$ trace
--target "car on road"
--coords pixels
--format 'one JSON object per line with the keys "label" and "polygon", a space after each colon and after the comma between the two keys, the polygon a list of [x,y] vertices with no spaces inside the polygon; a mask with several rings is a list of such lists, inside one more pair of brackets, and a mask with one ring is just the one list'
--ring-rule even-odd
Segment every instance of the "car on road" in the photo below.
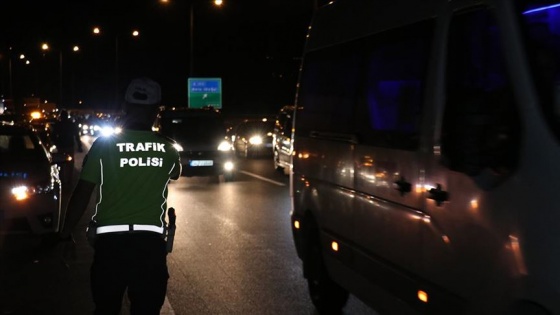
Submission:
{"label": "car on road", "polygon": [[291,169],[292,161],[293,144],[292,141],[292,125],[294,110],[294,105],[286,105],[280,109],[276,117],[274,125],[272,144],[274,167],[277,170],[283,171],[284,174],[288,175]]}
{"label": "car on road", "polygon": [[0,123],[0,234],[11,234],[30,233],[40,235],[59,231],[61,212],[61,182],[59,178],[59,167],[41,141],[38,135],[31,126],[24,125]]}
{"label": "car on road", "polygon": [[250,157],[267,156],[272,155],[272,139],[274,124],[266,119],[261,120],[246,120],[240,123],[235,129],[233,137],[233,148],[237,156],[248,158]]}
{"label": "car on road", "polygon": [[160,111],[154,123],[153,129],[163,135],[173,139],[180,154],[182,166],[182,176],[190,177],[197,176],[223,176],[225,181],[232,181],[235,173],[235,165],[231,145],[226,136],[226,129],[222,115],[219,111],[209,108],[200,109],[196,108],[168,108]]}

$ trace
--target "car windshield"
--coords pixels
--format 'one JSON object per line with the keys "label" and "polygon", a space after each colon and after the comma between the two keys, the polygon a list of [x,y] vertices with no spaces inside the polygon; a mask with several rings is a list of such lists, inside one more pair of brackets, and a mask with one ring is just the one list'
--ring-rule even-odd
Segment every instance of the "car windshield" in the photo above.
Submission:
{"label": "car windshield", "polygon": [[528,45],[528,53],[531,63],[533,76],[535,80],[537,90],[544,115],[548,121],[551,130],[555,132],[556,136],[560,139],[560,1],[555,2],[547,1],[526,1],[521,10],[522,21]]}
{"label": "car windshield", "polygon": [[169,117],[162,120],[161,133],[178,141],[195,141],[199,142],[212,141],[225,138],[225,127],[222,121],[212,116],[195,116],[191,117]]}
{"label": "car windshield", "polygon": [[249,133],[259,133],[263,134],[272,133],[274,127],[273,123],[266,122],[260,121],[255,121],[251,122],[246,122],[243,126],[242,130],[240,130],[240,132]]}
{"label": "car windshield", "polygon": [[15,159],[28,161],[31,160],[35,160],[41,157],[39,144],[34,141],[30,135],[26,134],[9,134],[0,134],[0,157],[2,160],[11,159]]}

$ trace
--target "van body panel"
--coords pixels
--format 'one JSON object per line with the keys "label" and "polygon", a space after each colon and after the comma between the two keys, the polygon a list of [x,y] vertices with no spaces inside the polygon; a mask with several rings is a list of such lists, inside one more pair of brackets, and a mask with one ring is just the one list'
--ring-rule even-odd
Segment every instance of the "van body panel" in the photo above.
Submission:
{"label": "van body panel", "polygon": [[[400,153],[387,149],[381,149],[373,152],[365,146],[358,145],[357,153],[355,157],[356,175],[356,184],[355,188],[358,192],[354,199],[354,236],[353,241],[356,246],[383,258],[392,264],[401,266],[406,270],[420,272],[420,260],[414,258],[419,256],[421,248],[421,227],[424,216],[423,211],[424,198],[422,190],[416,187],[423,187],[421,169],[415,152],[405,152],[400,159],[395,158],[395,154]],[[399,191],[396,183],[403,181],[402,185],[409,185],[407,191]],[[337,153],[330,152],[331,156]],[[404,252],[402,248],[408,248]]]}
{"label": "van body panel", "polygon": [[[310,141],[305,146],[306,150],[298,153],[302,156],[301,160],[302,166],[309,170],[305,179],[306,183],[313,182],[312,186],[305,187],[306,197],[304,198],[316,212],[316,217],[320,218],[322,229],[330,234],[339,235],[343,235],[349,230],[353,230],[352,222],[353,214],[353,195],[351,189],[353,181],[353,175],[351,171],[353,167],[353,152],[351,145],[343,142],[337,142],[330,144],[323,140],[317,141]],[[325,151],[327,143],[334,150],[344,154],[328,156],[320,153]],[[350,241],[352,237],[348,237],[346,241]]]}
{"label": "van body panel", "polygon": [[337,1],[323,7],[315,12],[306,44],[306,52],[334,45],[380,32],[384,30],[394,28],[430,18],[435,17],[438,9],[441,5],[441,0],[431,0],[418,2],[403,0],[383,0],[381,1],[362,1],[358,4],[354,1]]}
{"label": "van body panel", "polygon": [[[548,26],[555,36],[560,32],[560,11],[552,1],[530,0],[519,2],[504,0],[363,1],[347,0],[334,2],[317,10],[312,20],[298,85],[293,140],[293,173],[291,177],[292,221],[304,222],[300,229],[293,228],[298,256],[305,261],[307,244],[305,229],[312,224],[318,226],[324,261],[331,279],[384,314],[489,314],[560,315],[560,200],[555,198],[559,176],[560,97],[556,97],[560,80],[555,78],[553,88],[546,87],[553,74],[560,79],[559,52],[547,56],[547,38],[543,27]],[[416,293],[422,291],[430,297],[428,303],[420,302]],[[405,71],[395,62],[400,60],[411,71]]]}

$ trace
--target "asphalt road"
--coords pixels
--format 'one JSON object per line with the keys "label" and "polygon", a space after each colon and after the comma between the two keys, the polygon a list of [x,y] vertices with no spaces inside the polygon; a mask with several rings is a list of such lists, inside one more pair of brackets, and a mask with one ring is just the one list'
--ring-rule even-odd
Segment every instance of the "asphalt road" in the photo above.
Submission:
{"label": "asphalt road", "polygon": [[[306,281],[302,277],[301,263],[296,255],[291,234],[289,216],[290,206],[288,177],[274,171],[271,158],[240,159],[238,174],[233,182],[225,182],[212,178],[181,178],[170,185],[168,205],[177,209],[177,228],[174,250],[168,257],[168,263],[170,276],[166,301],[161,314],[171,315],[196,314],[317,314],[308,297]],[[89,288],[89,269],[94,252],[87,243],[84,233],[89,218],[87,214],[76,229],[76,247],[70,248],[58,247],[55,251],[45,252],[38,251],[38,239],[33,237],[4,238],[0,262],[0,315],[11,314],[43,314],[70,315],[91,314],[93,309]],[[377,314],[352,296],[343,314]],[[126,298],[123,302],[122,315],[128,314]],[[76,163],[80,166],[83,155],[78,154]],[[69,185],[64,189],[67,196],[73,186]]]}

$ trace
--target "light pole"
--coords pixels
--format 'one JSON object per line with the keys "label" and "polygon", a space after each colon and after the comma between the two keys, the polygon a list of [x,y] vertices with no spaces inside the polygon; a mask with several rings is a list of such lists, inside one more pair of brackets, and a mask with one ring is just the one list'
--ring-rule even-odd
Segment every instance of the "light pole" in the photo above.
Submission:
{"label": "light pole", "polygon": [[[119,105],[119,35],[115,33],[115,57],[114,55],[115,61],[115,96],[114,94],[115,100],[114,109],[118,109]],[[93,28],[93,33],[95,36],[99,36],[101,34],[101,30],[98,26]],[[134,29],[131,33],[132,38],[133,37],[137,37],[141,34],[138,30]]]}
{"label": "light pole", "polygon": [[[194,22],[194,2],[196,2],[196,0],[192,0],[191,2],[190,0],[190,15],[189,22],[190,20],[189,35],[189,75],[190,77],[194,77]],[[221,0],[213,0],[213,2],[214,6],[219,7],[223,6],[223,1]],[[164,0],[160,1],[164,2]]]}
{"label": "light pole", "polygon": [[[58,49],[59,57],[59,92],[58,105],[62,107],[63,99],[63,49]],[[48,43],[42,43],[41,48],[45,53],[50,50],[50,47]],[[76,53],[80,50],[79,46],[75,45],[72,47],[72,51]]]}
{"label": "light pole", "polygon": [[7,56],[8,78],[8,97],[13,103],[15,98],[14,93],[14,68],[19,64],[23,64],[26,66],[30,65],[31,61],[25,54],[21,53],[14,59],[16,55],[14,51],[13,47],[9,47],[7,54],[0,54],[0,60]]}
{"label": "light pole", "polygon": [[[58,104],[59,106],[62,105],[62,96],[63,92],[62,81],[63,74],[62,73],[62,50],[59,50],[59,93]],[[41,46],[41,48],[45,53],[50,50],[50,45],[49,47],[48,43],[43,43]]]}

